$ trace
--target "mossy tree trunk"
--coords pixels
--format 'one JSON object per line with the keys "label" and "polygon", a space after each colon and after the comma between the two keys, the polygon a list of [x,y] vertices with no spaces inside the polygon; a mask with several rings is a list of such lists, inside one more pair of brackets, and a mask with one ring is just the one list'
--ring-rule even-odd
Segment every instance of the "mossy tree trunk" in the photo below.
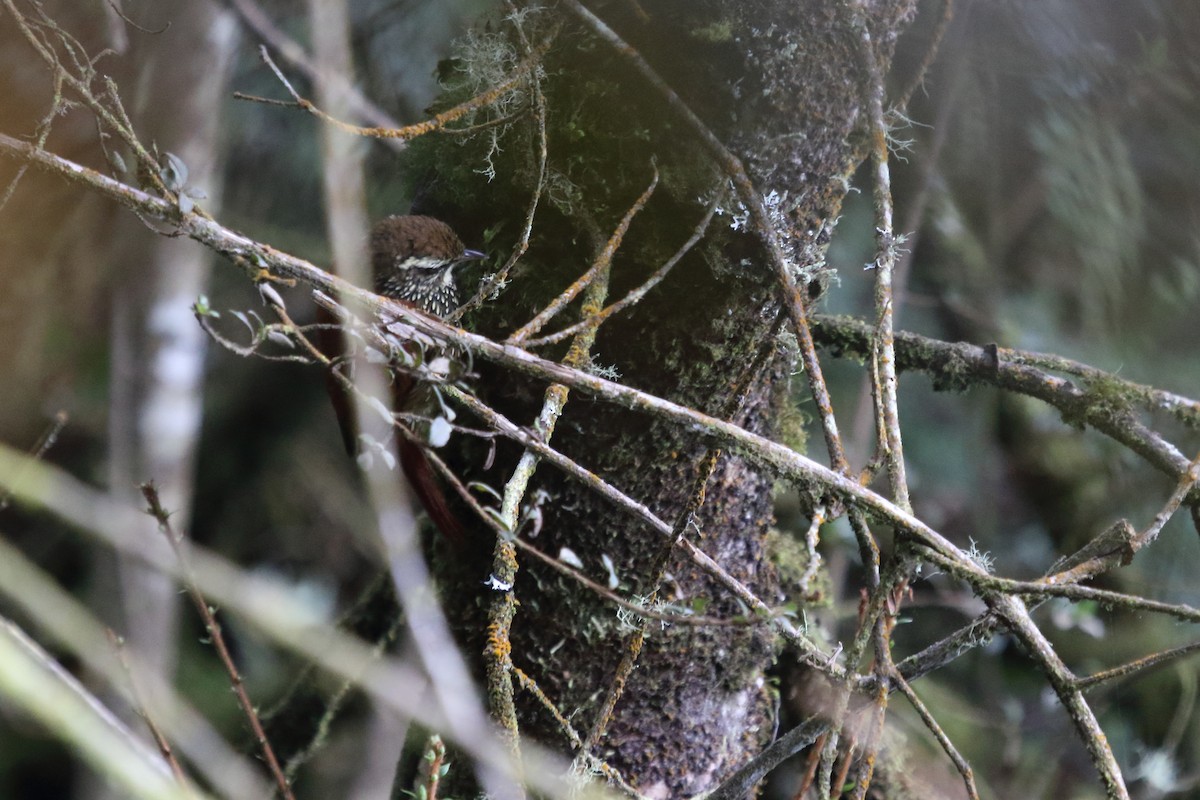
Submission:
{"label": "mossy tree trunk", "polygon": [[[504,337],[586,270],[657,168],[662,183],[629,229],[612,265],[611,300],[640,283],[688,239],[715,194],[726,193],[709,233],[639,305],[603,325],[592,356],[597,369],[614,370],[623,382],[714,415],[726,416],[737,387],[751,381],[735,421],[754,431],[778,437],[793,361],[787,335],[778,336],[779,291],[758,239],[739,222],[745,215],[715,157],[686,122],[625,58],[564,6],[553,6],[520,16],[523,33],[534,47],[557,29],[543,65],[549,164],[529,247],[505,291],[467,321],[482,332]],[[726,147],[741,158],[778,221],[798,278],[819,285],[826,245],[862,148],[863,100],[862,39],[843,4],[824,0],[761,0],[736,4],[711,0],[593,3],[595,13],[643,56]],[[681,797],[711,789],[770,739],[775,722],[765,674],[777,655],[776,643],[766,628],[652,624],[641,656],[596,752],[651,797]],[[512,635],[512,663],[530,675],[584,736],[591,729],[631,636],[611,603],[545,566],[524,559],[513,591],[518,602]],[[428,138],[416,144],[413,162],[435,175],[416,210],[443,215],[475,246],[489,229],[488,250],[506,255],[518,236],[538,175],[536,116],[529,101],[515,124],[472,138]],[[707,449],[693,431],[572,395],[551,444],[672,522],[685,508]],[[521,534],[552,556],[568,547],[602,585],[614,575],[628,595],[650,595],[663,537],[556,470],[543,466],[534,481],[543,494],[540,530],[528,525]],[[784,597],[765,545],[772,518],[772,481],[737,458],[720,458],[688,536],[769,604]],[[738,616],[747,610],[676,551],[668,561],[660,599],[720,616]],[[463,85],[447,94],[449,104],[473,93],[473,75],[524,56],[510,22],[472,39],[456,66]],[[483,369],[474,388],[514,420],[529,425],[546,388]],[[482,651],[482,610],[495,596],[478,585],[488,566],[481,557],[448,592],[464,630],[476,631],[470,652]],[[866,16],[881,64],[889,64],[894,40],[914,12],[915,0],[866,2]],[[529,695],[517,693],[522,733],[569,752],[555,721]],[[468,448],[458,464],[469,477],[499,488],[509,476],[516,452],[503,452],[489,471],[482,453]],[[477,172],[485,159],[496,171],[489,181]],[[544,351],[561,358],[565,344]],[[774,347],[761,369],[763,346]]]}

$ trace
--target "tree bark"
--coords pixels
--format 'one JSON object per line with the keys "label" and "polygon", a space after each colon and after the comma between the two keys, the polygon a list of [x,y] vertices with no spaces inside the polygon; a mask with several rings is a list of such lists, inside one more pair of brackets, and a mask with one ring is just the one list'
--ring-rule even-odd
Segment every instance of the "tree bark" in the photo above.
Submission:
{"label": "tree bark", "polygon": [[[742,160],[786,235],[786,251],[798,276],[819,292],[824,252],[852,173],[863,156],[855,136],[863,126],[862,35],[840,4],[774,0],[740,3],[680,2],[595,4],[595,13],[640,53],[729,150]],[[523,32],[533,44],[561,25],[544,62],[549,164],[531,244],[509,289],[468,321],[483,332],[507,336],[586,269],[657,167],[662,184],[632,225],[616,256],[611,280],[613,301],[638,284],[690,236],[709,199],[729,185],[712,151],[628,60],[564,6],[525,15]],[[780,309],[777,288],[758,239],[739,223],[746,210],[728,196],[705,241],[681,261],[667,280],[629,312],[603,325],[592,359],[630,384],[712,414],[725,415],[738,388],[750,381],[735,421],[758,433],[777,434],[780,408],[788,393],[792,351],[772,332]],[[772,738],[774,706],[765,675],[776,657],[776,644],[765,628],[651,624],[641,657],[595,751],[650,797],[683,797],[711,789]],[[524,561],[513,590],[519,604],[512,629],[512,664],[530,675],[584,736],[593,726],[631,637],[610,603],[536,562]],[[689,431],[582,398],[569,401],[551,444],[671,521],[685,510],[707,451]],[[487,138],[417,141],[414,161],[438,176],[422,199],[422,208],[452,220],[469,241],[483,228],[501,229],[490,249],[509,253],[536,183],[538,139],[530,115],[504,133],[498,152]],[[540,532],[525,531],[535,545],[553,556],[568,547],[583,562],[583,572],[603,585],[614,575],[624,593],[649,596],[663,540],[578,484],[544,468],[535,483],[545,494]],[[703,505],[685,534],[770,604],[782,598],[765,543],[772,520],[772,484],[739,459],[722,456],[706,486]],[[671,555],[660,599],[717,616],[737,616],[746,610],[687,560]],[[543,389],[482,369],[476,389],[518,422],[534,418]],[[896,37],[915,10],[910,0],[867,3],[866,14],[878,60],[887,67]],[[454,572],[460,582],[448,591],[463,629],[480,631],[479,608],[495,596],[478,590],[484,563]],[[517,695],[522,733],[569,750],[559,725],[528,695]],[[467,77],[506,44],[521,56],[515,41],[500,32],[467,47],[461,69]],[[500,488],[513,461],[485,472],[482,452],[463,446],[458,465],[472,477]],[[476,171],[485,158],[495,167],[495,178],[485,184]],[[773,347],[764,369],[751,370],[764,346]],[[467,79],[447,102],[468,96]]]}

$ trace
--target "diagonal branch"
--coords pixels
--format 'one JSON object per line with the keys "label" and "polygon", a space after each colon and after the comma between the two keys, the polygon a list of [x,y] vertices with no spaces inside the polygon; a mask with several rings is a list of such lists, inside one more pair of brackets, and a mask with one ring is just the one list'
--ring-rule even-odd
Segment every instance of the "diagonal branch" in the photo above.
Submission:
{"label": "diagonal branch", "polygon": [[871,490],[793,450],[733,424],[627,386],[538,357],[532,353],[454,327],[418,311],[352,285],[305,261],[241,235],[197,214],[182,214],[177,206],[87,168],[0,133],[0,154],[10,155],[102,193],[146,215],[175,223],[178,231],[245,266],[260,265],[253,271],[258,278],[264,270],[287,279],[296,279],[324,292],[343,296],[371,314],[384,314],[411,326],[415,332],[460,345],[477,356],[528,375],[564,385],[602,399],[695,429],[698,435],[743,456],[777,476],[805,484],[817,484],[838,497],[873,512],[947,556],[966,558],[959,549],[924,523]]}

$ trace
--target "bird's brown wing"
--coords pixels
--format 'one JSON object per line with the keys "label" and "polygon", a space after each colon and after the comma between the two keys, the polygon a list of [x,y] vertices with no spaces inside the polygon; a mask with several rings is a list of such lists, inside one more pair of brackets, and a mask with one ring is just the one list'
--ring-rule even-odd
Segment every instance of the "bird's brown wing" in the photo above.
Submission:
{"label": "bird's brown wing", "polygon": [[[462,552],[466,549],[467,539],[464,527],[448,502],[445,492],[421,446],[404,438],[400,438],[398,450],[401,467],[409,485],[434,525],[456,551]],[[326,389],[335,413],[346,452],[353,458],[359,453],[358,439],[359,427],[352,396],[330,369],[326,376]],[[339,359],[348,352],[344,335],[332,313],[320,305],[317,310],[317,321],[322,324],[317,339],[317,346],[328,359]],[[405,410],[412,398],[415,382],[409,375],[396,374],[393,381],[393,409]]]}

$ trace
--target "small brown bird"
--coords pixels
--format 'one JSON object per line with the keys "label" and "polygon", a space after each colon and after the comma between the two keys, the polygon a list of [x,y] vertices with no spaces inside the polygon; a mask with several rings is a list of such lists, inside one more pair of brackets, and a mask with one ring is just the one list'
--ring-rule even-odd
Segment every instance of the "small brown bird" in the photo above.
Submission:
{"label": "small brown bird", "polygon": [[370,240],[374,287],[378,294],[409,303],[438,317],[445,317],[457,308],[459,300],[454,268],[466,262],[486,258],[484,253],[466,248],[460,239],[446,223],[428,216],[388,216],[374,227]]}
{"label": "small brown bird", "polygon": [[[454,269],[462,263],[487,257],[484,253],[468,249],[446,223],[428,216],[398,215],[385,218],[375,225],[369,238],[374,289],[377,293],[410,305],[438,317],[445,317],[459,306],[459,296]],[[450,507],[443,489],[421,447],[402,438],[398,446],[401,465],[411,487],[434,524],[456,550],[464,553],[467,543],[463,526]],[[340,385],[331,379],[328,387],[348,451],[353,455],[357,449],[357,428],[350,399]],[[414,381],[410,376],[396,373],[393,383],[393,409],[411,410]],[[336,352],[344,352],[344,342],[338,341]]]}

